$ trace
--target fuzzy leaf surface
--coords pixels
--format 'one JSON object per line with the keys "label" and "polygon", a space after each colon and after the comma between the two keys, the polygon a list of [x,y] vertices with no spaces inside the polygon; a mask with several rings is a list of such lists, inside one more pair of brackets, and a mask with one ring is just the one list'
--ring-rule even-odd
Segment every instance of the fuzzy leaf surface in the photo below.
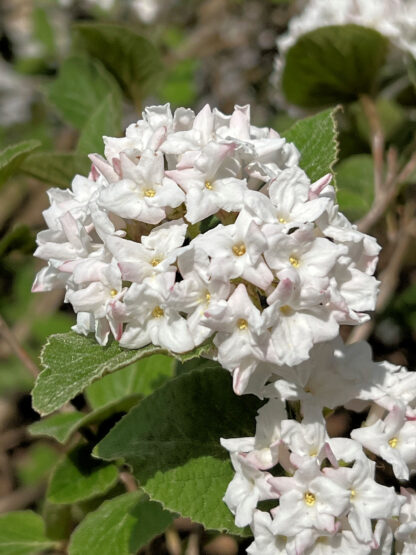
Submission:
{"label": "fuzzy leaf surface", "polygon": [[300,166],[310,178],[312,182],[317,180],[328,173],[333,173],[333,166],[337,160],[338,151],[337,132],[337,127],[335,119],[336,109],[327,109],[315,115],[298,121],[282,134],[289,142],[293,142],[301,153]]}
{"label": "fuzzy leaf surface", "polygon": [[104,502],[97,510],[88,514],[76,529],[72,535],[69,547],[69,555],[82,555],[86,553],[93,555],[133,555],[153,538],[166,530],[175,516],[164,510],[159,503],[151,501],[141,492],[137,491],[124,494]]}
{"label": "fuzzy leaf surface", "polygon": [[[122,349],[115,341],[104,347],[98,344],[92,336],[87,337],[71,332],[61,334],[57,334],[50,336],[41,353],[41,362],[44,369],[39,375],[32,393],[33,401],[33,407],[42,415],[47,415],[58,409],[95,381],[107,374],[128,366],[142,358],[155,353],[168,353],[159,347],[149,345],[137,350]],[[179,355],[173,355],[179,360],[184,361],[200,356],[210,348],[209,344],[203,344],[192,351]]]}
{"label": "fuzzy leaf surface", "polygon": [[255,416],[261,402],[252,395],[236,396],[232,390],[231,377],[224,369],[209,368],[201,371],[195,370],[170,381],[146,398],[126,415],[95,448],[96,455],[107,460],[123,458],[132,468],[134,474],[151,498],[162,503],[165,508],[201,523],[208,529],[226,530],[239,534],[243,533],[234,524],[232,515],[221,499],[234,474],[227,451],[221,447],[219,438],[253,436],[255,426]]}

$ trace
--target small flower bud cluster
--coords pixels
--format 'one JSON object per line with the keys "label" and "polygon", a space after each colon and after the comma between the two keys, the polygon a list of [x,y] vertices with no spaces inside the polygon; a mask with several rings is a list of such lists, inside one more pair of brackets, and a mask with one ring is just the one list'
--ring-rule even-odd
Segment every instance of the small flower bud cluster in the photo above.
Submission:
{"label": "small flower bud cluster", "polygon": [[[394,540],[395,553],[409,554],[416,552],[416,492],[402,487],[400,492],[376,481],[376,466],[385,468],[391,465],[394,482],[409,480],[410,473],[416,470],[416,374],[388,363],[373,363],[368,343],[358,343],[347,346],[338,338],[330,342],[314,345],[309,360],[293,367],[272,365],[257,380],[258,395],[268,400],[258,412],[255,437],[221,439],[221,443],[229,451],[236,474],[227,490],[224,500],[235,515],[237,526],[251,525],[255,540],[246,551],[251,555],[349,554],[390,553]],[[341,426],[342,433],[349,431],[349,437],[338,437],[335,427],[331,430],[324,417],[329,411],[341,407],[354,411],[364,424],[359,428]],[[269,511],[260,504],[268,501]]]}
{"label": "small flower bud cluster", "polygon": [[235,392],[257,391],[259,379],[272,364],[294,366],[306,360],[313,345],[336,338],[340,324],[359,324],[368,318],[364,311],[373,310],[378,286],[373,274],[379,250],[376,240],[359,232],[338,210],[329,174],[312,184],[299,165],[299,151],[273,130],[250,125],[249,107],[236,107],[231,117],[205,106],[196,116],[191,109],[178,108],[173,115],[168,105],[146,108],[142,119],[128,127],[125,138],[105,138],[105,158],[91,154],[92,167],[89,177],[75,176],[70,190],[52,189],[48,192],[51,205],[43,214],[49,229],[38,233],[36,255],[49,263],[37,274],[33,291],[46,291],[60,286],[66,289],[66,298],[77,314],[76,331],[83,334],[95,333],[98,342],[104,346],[112,335],[123,347],[136,349],[152,343],[176,354],[188,351],[208,340],[213,344],[212,356],[233,374]]}

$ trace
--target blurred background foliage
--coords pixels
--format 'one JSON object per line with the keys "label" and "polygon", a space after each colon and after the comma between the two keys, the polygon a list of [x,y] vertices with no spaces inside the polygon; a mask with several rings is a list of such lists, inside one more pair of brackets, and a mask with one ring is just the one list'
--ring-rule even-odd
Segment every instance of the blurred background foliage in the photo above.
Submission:
{"label": "blurred background foliage", "polygon": [[[388,163],[403,166],[414,153],[416,125],[416,62],[407,57],[392,65],[386,62],[387,43],[376,33],[363,35],[360,58],[364,64],[330,87],[327,75],[335,61],[329,49],[322,67],[301,64],[305,54],[337,40],[332,30],[303,37],[289,53],[281,89],[273,80],[276,41],[299,6],[288,0],[29,0],[1,0],[0,15],[0,318],[0,512],[30,507],[44,513],[52,539],[66,540],[69,530],[106,497],[73,505],[69,517],[66,503],[53,510],[42,498],[48,477],[63,449],[52,441],[32,437],[25,427],[40,417],[32,410],[29,393],[34,379],[11,346],[12,335],[35,364],[48,334],[68,331],[75,320],[60,291],[35,296],[30,292],[35,273],[43,265],[32,258],[36,233],[43,228],[42,211],[48,204],[46,190],[50,187],[68,187],[74,174],[89,172],[88,152],[103,152],[102,135],[120,136],[146,105],[170,102],[173,108],[187,105],[198,111],[206,102],[229,114],[235,104],[252,104],[252,123],[284,131],[298,119],[334,104],[343,104],[337,115],[339,128],[339,161],[335,169],[340,206],[350,219],[362,222],[374,204],[375,155],[373,140],[377,124],[383,136],[384,160],[381,172],[388,177]],[[377,357],[415,368],[416,357],[412,348],[416,334],[416,252],[410,247],[414,236],[415,168],[410,169],[390,198],[381,216],[365,229],[377,237],[383,248],[378,273],[388,286],[376,314],[375,323],[362,337],[369,337]],[[74,400],[80,422],[89,409],[96,415],[90,420],[99,438],[134,401],[148,394],[169,377],[190,370],[184,364],[175,369],[162,361],[153,361],[156,374],[141,362],[91,386],[85,395]],[[192,537],[193,524],[178,522],[175,534],[153,542],[153,553],[174,552],[174,541]],[[222,537],[220,548],[212,534],[204,534],[206,553],[244,553],[244,541],[239,548],[235,539]],[[345,60],[355,45],[354,29],[342,36]],[[373,95],[370,107],[359,99],[362,93]],[[111,481],[110,497],[120,493]],[[108,412],[100,410],[115,401]]]}

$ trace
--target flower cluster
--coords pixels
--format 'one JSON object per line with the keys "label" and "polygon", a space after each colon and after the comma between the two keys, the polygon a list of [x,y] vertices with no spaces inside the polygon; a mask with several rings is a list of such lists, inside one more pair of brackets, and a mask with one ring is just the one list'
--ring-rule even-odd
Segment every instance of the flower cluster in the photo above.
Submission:
{"label": "flower cluster", "polygon": [[[299,165],[300,156],[295,146],[270,129],[254,127],[250,122],[249,108],[237,106],[230,117],[206,106],[197,114],[181,107],[172,114],[168,105],[146,108],[142,119],[128,127],[125,138],[105,138],[105,158],[93,153],[89,177],[75,176],[71,190],[50,189],[50,207],[43,213],[49,229],[39,233],[36,255],[49,263],[37,274],[33,291],[45,291],[62,286],[77,315],[76,332],[94,335],[102,346],[112,337],[124,347],[136,349],[151,343],[173,353],[184,353],[205,342],[211,347],[208,355],[232,373],[235,393],[253,393],[267,401],[258,413],[255,437],[221,439],[229,453],[236,473],[224,497],[239,526],[251,525],[254,537],[249,554],[305,554],[389,552],[393,540],[404,555],[416,549],[415,492],[403,488],[401,492],[375,481],[376,460],[391,466],[395,480],[407,480],[416,463],[416,375],[387,363],[373,363],[367,343],[345,346],[338,337],[340,324],[359,324],[368,318],[365,312],[374,308],[378,284],[373,276],[379,248],[374,239],[361,233],[338,211],[330,173],[312,184]],[[350,430],[350,438],[334,436],[323,417],[340,406],[355,412],[364,426]],[[264,500],[273,508],[265,511]]]}
{"label": "flower cluster", "polygon": [[208,340],[213,343],[213,357],[233,374],[235,392],[258,392],[259,384],[272,364],[294,366],[306,360],[313,345],[336,338],[340,324],[359,324],[368,318],[364,311],[373,309],[378,285],[373,275],[379,249],[375,240],[359,232],[337,209],[330,174],[312,183],[299,165],[299,151],[273,130],[251,126],[248,107],[236,107],[231,117],[207,106],[197,114],[181,107],[172,114],[168,105],[146,108],[142,120],[128,127],[125,138],[105,138],[105,158],[91,154],[92,167],[89,177],[75,176],[71,190],[51,189],[49,195],[51,206],[43,213],[49,229],[38,233],[36,256],[48,261],[35,280],[33,291],[46,291],[56,287],[66,287],[66,298],[78,315],[75,331],[85,334],[94,332],[99,343],[105,345],[111,334],[123,347],[136,349],[152,343],[174,353],[186,352]]}
{"label": "flower cluster", "polygon": [[[342,554],[391,553],[392,544],[395,540],[395,553],[410,554],[416,551],[415,491],[403,488],[399,495],[394,488],[378,483],[375,478],[376,459],[382,464],[389,463],[396,480],[409,480],[409,472],[416,469],[416,374],[390,364],[372,362],[370,348],[365,342],[346,346],[338,339],[314,346],[309,360],[297,366],[273,366],[263,380],[260,394],[269,400],[258,412],[255,437],[222,439],[222,445],[229,451],[236,473],[227,490],[224,500],[235,515],[237,526],[251,525],[255,539],[247,552],[252,555],[299,554]],[[338,407],[344,407],[365,415],[360,417],[364,426],[350,431],[350,437],[336,437],[336,429],[329,435],[328,424],[323,415]],[[258,503],[267,500],[274,506],[270,511],[259,510]]]}

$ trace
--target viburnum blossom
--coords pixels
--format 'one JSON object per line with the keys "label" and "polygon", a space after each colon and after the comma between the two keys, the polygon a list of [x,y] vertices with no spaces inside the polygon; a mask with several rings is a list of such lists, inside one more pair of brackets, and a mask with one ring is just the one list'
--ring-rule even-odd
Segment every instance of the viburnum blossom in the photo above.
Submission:
{"label": "viburnum blossom", "polygon": [[[251,526],[255,539],[247,552],[273,554],[386,553],[394,536],[407,554],[414,544],[413,495],[376,482],[374,459],[391,464],[397,480],[406,480],[416,465],[416,395],[414,374],[391,364],[372,361],[371,350],[365,342],[346,346],[338,336],[340,324],[358,325],[368,319],[366,312],[374,309],[378,284],[374,276],[379,247],[374,239],[362,233],[339,212],[330,173],[312,183],[300,166],[300,152],[273,130],[251,126],[249,107],[236,107],[231,117],[205,106],[198,114],[181,107],[173,113],[168,105],[146,108],[142,119],[128,127],[124,138],[105,137],[105,157],[92,153],[89,177],[75,176],[70,190],[50,189],[50,207],[43,213],[48,228],[38,234],[36,255],[49,263],[36,276],[33,291],[63,288],[78,317],[74,330],[85,335],[93,333],[101,346],[112,340],[131,350],[152,344],[174,354],[188,352],[206,342],[208,355],[231,373],[236,394],[251,393],[266,401],[257,414],[255,437],[221,438],[222,446],[229,451],[235,474],[223,497],[240,526]],[[359,428],[348,430],[350,437],[331,437],[325,416],[339,408],[355,411]],[[262,508],[266,500],[272,509]]]}
{"label": "viburnum blossom", "polygon": [[[296,365],[307,359],[314,344],[336,337],[340,324],[361,323],[374,307],[377,283],[372,275],[379,248],[372,239],[359,232],[338,213],[329,174],[313,185],[299,165],[299,151],[273,130],[251,126],[249,107],[237,107],[230,117],[206,105],[197,115],[183,107],[172,113],[168,105],[146,108],[142,119],[128,127],[124,138],[105,138],[105,158],[93,153],[90,176],[75,176],[71,190],[50,189],[51,207],[44,213],[49,229],[39,233],[36,255],[48,261],[48,267],[39,272],[33,288],[37,292],[65,286],[67,298],[79,316],[75,330],[81,333],[95,332],[97,340],[104,345],[111,335],[125,347],[137,348],[151,342],[176,353],[188,351],[211,336],[219,362],[231,372],[237,372],[236,389],[241,394],[260,363]],[[163,339],[165,326],[174,326],[173,341]],[[372,292],[362,298],[362,288]]]}

